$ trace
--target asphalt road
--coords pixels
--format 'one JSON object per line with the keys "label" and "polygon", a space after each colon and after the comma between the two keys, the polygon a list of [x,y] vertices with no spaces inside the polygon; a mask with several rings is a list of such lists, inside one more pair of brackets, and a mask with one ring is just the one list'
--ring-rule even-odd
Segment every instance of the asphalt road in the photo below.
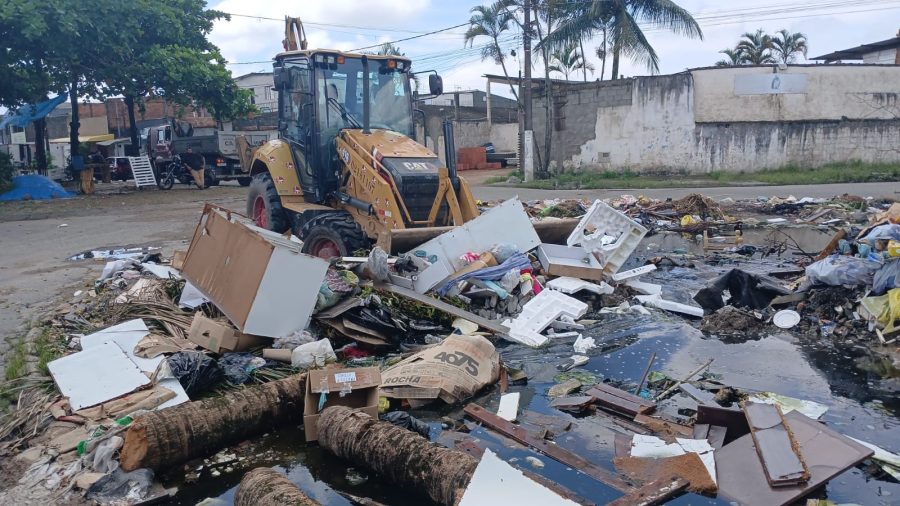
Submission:
{"label": "asphalt road", "polygon": [[[205,202],[212,202],[231,209],[244,210],[246,189],[228,185],[197,192],[180,185],[171,191],[124,191],[125,186],[113,184],[98,186],[102,194],[65,200],[0,203],[0,340],[0,357],[9,347],[9,342],[23,336],[31,319],[44,314],[61,302],[70,300],[75,290],[89,290],[105,262],[98,260],[67,261],[68,257],[85,250],[124,246],[160,246],[167,256],[175,249],[186,247]],[[607,198],[625,194],[644,195],[656,198],[679,198],[690,193],[699,192],[714,198],[754,198],[761,195],[794,195],[798,197],[828,197],[845,193],[866,196],[898,198],[900,183],[865,183],[858,184],[775,187],[738,187],[685,189],[574,190],[566,191],[476,186],[472,189],[476,197],[483,200],[505,199],[517,196],[524,200],[560,198]],[[5,360],[0,359],[0,381]]]}

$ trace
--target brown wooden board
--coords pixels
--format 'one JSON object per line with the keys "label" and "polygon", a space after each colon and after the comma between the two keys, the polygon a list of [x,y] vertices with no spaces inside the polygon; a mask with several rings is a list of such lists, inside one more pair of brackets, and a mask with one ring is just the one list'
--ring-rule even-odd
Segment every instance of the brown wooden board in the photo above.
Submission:
{"label": "brown wooden board", "polygon": [[625,415],[629,417],[633,417],[640,413],[651,413],[655,408],[655,404],[648,400],[634,395],[625,391],[601,383],[594,386],[585,393],[592,396],[600,406]]}
{"label": "brown wooden board", "polygon": [[756,403],[748,402],[742,407],[749,424],[756,451],[765,470],[769,484],[774,487],[800,483],[809,480],[809,472],[803,459],[796,449],[796,444],[789,428],[783,418],[780,408],[773,404]]}
{"label": "brown wooden board", "polygon": [[665,435],[688,438],[692,438],[694,434],[693,428],[679,424],[675,421],[663,419],[658,417],[653,417],[642,414],[639,414],[634,416],[634,422],[646,427],[655,433]]}
{"label": "brown wooden board", "polygon": [[607,503],[607,506],[651,506],[656,504],[660,504],[673,497],[679,494],[689,486],[689,482],[683,478],[673,477],[653,481],[614,501]]}
{"label": "brown wooden board", "polygon": [[779,506],[793,503],[834,477],[872,455],[873,451],[805,416],[795,410],[783,416],[791,429],[800,451],[810,470],[810,479],[805,483],[774,488],[769,486],[765,472],[759,459],[754,457],[753,439],[748,433],[716,451],[716,460],[719,497],[746,506]]}
{"label": "brown wooden board", "polygon": [[588,404],[594,401],[594,397],[587,395],[585,396],[580,396],[562,397],[554,399],[550,404],[551,407],[565,411],[569,411],[580,412],[587,408]]}
{"label": "brown wooden board", "polygon": [[746,418],[741,410],[734,408],[727,408],[719,406],[705,405],[699,405],[697,409],[696,423],[701,423],[725,427],[727,431],[724,443],[727,444],[746,434],[749,434],[749,427]]}
{"label": "brown wooden board", "polygon": [[509,438],[526,445],[543,454],[575,469],[617,490],[627,493],[634,489],[633,485],[611,471],[600,467],[578,455],[546,441],[505,420],[475,404],[468,404],[464,410],[466,414],[490,428]]}
{"label": "brown wooden board", "polygon": [[457,317],[463,318],[476,324],[492,332],[503,335],[508,333],[509,329],[497,322],[489,320],[435,298],[426,295],[420,294],[412,290],[388,283],[378,283],[374,286],[378,289],[383,290],[415,300]]}

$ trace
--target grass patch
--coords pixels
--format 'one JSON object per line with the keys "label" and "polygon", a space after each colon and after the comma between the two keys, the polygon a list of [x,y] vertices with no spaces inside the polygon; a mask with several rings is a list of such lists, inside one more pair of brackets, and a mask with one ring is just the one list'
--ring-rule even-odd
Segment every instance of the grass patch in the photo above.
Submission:
{"label": "grass patch", "polygon": [[17,379],[23,377],[26,373],[26,366],[27,350],[24,338],[21,338],[12,349],[6,364],[5,375],[5,379],[8,381]]}
{"label": "grass patch", "polygon": [[779,169],[768,170],[752,173],[737,173],[717,172],[709,175],[710,179],[724,183],[738,183],[757,182],[765,184],[780,185],[847,183],[893,181],[900,180],[900,164],[876,164],[856,162],[830,164],[816,168],[790,166]]}
{"label": "grass patch", "polygon": [[[685,187],[706,187],[736,185],[807,185],[820,184],[900,181],[900,164],[877,164],[858,162],[847,162],[830,164],[816,168],[793,166],[750,173],[738,172],[715,172],[703,175],[670,174],[666,175],[643,175],[629,171],[575,172],[557,175],[550,178],[514,185],[520,187],[542,189],[631,189]],[[506,183],[507,177],[500,176],[487,179],[486,184]],[[513,175],[521,178],[521,172],[514,172]]]}
{"label": "grass patch", "polygon": [[34,346],[34,354],[38,359],[38,370],[45,375],[49,375],[49,371],[47,367],[48,363],[62,356],[65,352],[66,344],[61,336],[55,335],[49,328],[45,327],[41,330],[41,334],[36,338]]}

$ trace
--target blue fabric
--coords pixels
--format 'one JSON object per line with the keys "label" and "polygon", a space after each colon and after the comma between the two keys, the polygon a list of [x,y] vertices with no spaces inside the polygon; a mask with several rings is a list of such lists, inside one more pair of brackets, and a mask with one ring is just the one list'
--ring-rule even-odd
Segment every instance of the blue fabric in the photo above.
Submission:
{"label": "blue fabric", "polygon": [[500,279],[510,270],[515,269],[520,271],[527,268],[531,267],[531,263],[525,255],[521,253],[517,253],[509,258],[501,264],[496,266],[488,267],[467,273],[451,279],[439,288],[436,292],[443,297],[450,289],[452,285],[460,281],[473,278],[477,279],[495,281]]}
{"label": "blue fabric", "polygon": [[67,100],[68,95],[62,94],[50,100],[36,104],[26,104],[19,108],[16,112],[9,115],[0,122],[0,129],[4,128],[9,125],[21,128],[25,128],[30,123],[46,116],[59,105]]}
{"label": "blue fabric", "polygon": [[36,200],[44,200],[58,198],[70,198],[76,195],[66,190],[60,185],[47,177],[35,174],[16,176],[12,179],[13,188],[0,196],[0,201],[16,201],[29,199]]}

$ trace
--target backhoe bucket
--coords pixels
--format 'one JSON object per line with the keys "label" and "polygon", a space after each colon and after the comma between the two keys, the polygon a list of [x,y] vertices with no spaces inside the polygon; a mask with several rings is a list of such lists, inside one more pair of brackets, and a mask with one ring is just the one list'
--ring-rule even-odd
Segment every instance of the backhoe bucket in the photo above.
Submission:
{"label": "backhoe bucket", "polygon": [[[389,233],[381,234],[376,244],[392,254],[401,254],[409,251],[413,251],[420,245],[456,227],[450,226],[433,227],[398,229],[392,229]],[[533,224],[542,243],[565,244],[566,239],[578,224],[579,219],[573,218],[566,218],[562,219],[544,219]]]}

